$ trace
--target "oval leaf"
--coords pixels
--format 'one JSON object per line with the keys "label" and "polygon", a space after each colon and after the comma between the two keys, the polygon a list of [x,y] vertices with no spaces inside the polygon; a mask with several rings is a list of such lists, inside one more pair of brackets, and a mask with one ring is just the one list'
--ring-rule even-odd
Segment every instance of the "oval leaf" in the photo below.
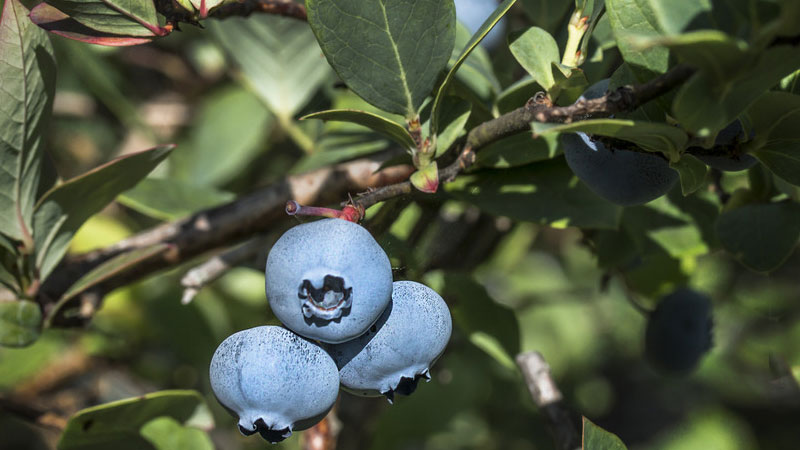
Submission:
{"label": "oval leaf", "polygon": [[[160,447],[153,445],[150,440],[140,434],[140,430],[153,419],[166,416],[180,423],[185,423],[206,407],[202,396],[195,391],[185,390],[173,390],[156,392],[142,396],[109,403],[81,410],[70,418],[58,444],[58,450],[73,450],[92,448],[113,448],[117,450],[154,450]],[[155,437],[153,427],[144,429],[149,438]]]}
{"label": "oval leaf", "polygon": [[55,61],[52,47],[46,32],[34,25],[28,18],[28,10],[17,0],[5,0],[0,23],[0,159],[2,166],[0,173],[0,230],[9,237],[26,242],[31,242],[33,213],[40,176],[42,135],[51,111],[55,85]]}
{"label": "oval leaf", "polygon": [[300,120],[313,119],[320,119],[326,121],[341,121],[355,123],[364,126],[389,138],[400,144],[406,149],[412,149],[416,148],[416,144],[406,128],[397,123],[379,115],[365,111],[346,109],[339,110],[330,110],[313,113],[300,118]]}
{"label": "oval leaf", "polygon": [[150,0],[47,0],[47,3],[53,6],[84,26],[97,31],[117,35],[141,37],[163,36],[169,34],[167,30],[159,26],[154,2]]}
{"label": "oval leaf", "polygon": [[433,87],[437,77],[448,61],[454,45],[456,24],[455,9],[453,1],[429,0],[379,0],[363,1],[341,0],[306,0],[309,23],[328,61],[345,83],[364,100],[386,111],[412,118]]}
{"label": "oval leaf", "polygon": [[679,160],[669,165],[679,173],[681,188],[684,196],[688,195],[696,191],[704,185],[708,167],[702,161],[690,154],[683,154]]}
{"label": "oval leaf", "polygon": [[745,266],[757,272],[768,272],[777,268],[790,256],[800,237],[800,205],[796,203],[774,203],[770,204],[750,204],[720,214],[716,224],[716,230],[723,247]]}
{"label": "oval leaf", "polygon": [[800,140],[796,141],[781,141],[768,144],[765,148],[752,152],[760,161],[774,173],[782,178],[786,181],[795,185],[800,186]]}
{"label": "oval leaf", "polygon": [[536,27],[532,27],[522,32],[512,33],[509,38],[509,47],[514,57],[539,85],[546,90],[550,91],[556,83],[553,74],[553,64],[560,63],[560,55],[557,43],[551,34],[543,29]]}
{"label": "oval leaf", "polygon": [[164,146],[137,153],[126,155],[70,180],[48,191],[37,204],[34,216],[34,223],[36,254],[36,265],[39,270],[41,279],[45,279],[65,253],[72,237],[79,227],[92,215],[103,209],[120,193],[133,187],[170,154],[174,146]]}
{"label": "oval leaf", "polygon": [[25,300],[7,301],[0,302],[0,345],[11,347],[21,347],[26,346],[34,342],[39,336],[42,317],[39,305],[33,302]]}
{"label": "oval leaf", "polygon": [[143,44],[152,41],[148,38],[121,36],[113,34],[100,32],[87,27],[47,3],[41,3],[31,10],[30,18],[32,22],[36,24],[43,29],[52,33],[66,38],[88,43],[107,46],[127,46]]}

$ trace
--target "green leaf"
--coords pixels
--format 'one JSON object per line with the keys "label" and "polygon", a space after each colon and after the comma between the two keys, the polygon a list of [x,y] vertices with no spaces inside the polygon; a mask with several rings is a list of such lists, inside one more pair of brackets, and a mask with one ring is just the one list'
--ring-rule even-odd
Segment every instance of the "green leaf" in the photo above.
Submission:
{"label": "green leaf", "polygon": [[792,253],[800,237],[800,204],[786,202],[766,204],[750,204],[724,212],[720,215],[716,224],[716,230],[723,247],[745,266],[757,272],[769,272],[779,267]]}
{"label": "green leaf", "polygon": [[5,0],[0,21],[0,103],[0,231],[13,239],[31,243],[33,213],[40,176],[43,134],[51,111],[55,85],[56,66],[52,47],[46,32],[35,25],[27,18],[28,10],[17,0]]}
{"label": "green leaf", "polygon": [[590,134],[610,137],[633,142],[645,150],[653,152],[662,152],[671,160],[675,159],[687,144],[688,140],[687,134],[678,128],[661,123],[616,119],[594,119],[566,124],[554,124],[535,122],[531,123],[534,133],[538,135],[546,135],[554,133],[573,132],[584,132]]}
{"label": "green leaf", "polygon": [[473,204],[489,214],[509,217],[514,219],[547,224],[559,227],[573,226],[584,228],[594,228],[617,229],[622,208],[599,197],[577,180],[562,158],[555,159],[510,169],[494,170],[487,170],[460,176],[453,182],[444,185],[448,194],[453,197]]}
{"label": "green leaf", "polygon": [[207,186],[196,186],[171,178],[162,179],[156,178],[144,178],[136,186],[120,195],[118,201],[124,205],[150,217],[162,220],[174,220],[185,217],[198,211],[214,207],[229,202],[235,198],[235,194]]}
{"label": "green leaf", "polygon": [[513,310],[494,301],[489,295],[484,287],[468,275],[452,273],[445,273],[443,296],[448,299],[454,323],[473,343],[495,359],[501,364],[512,370],[516,369],[512,358],[520,352],[520,332],[518,320]]}
{"label": "green leaf", "polygon": [[748,110],[748,116],[753,127],[754,139],[760,142],[800,139],[800,129],[797,125],[800,121],[800,96],[785,92],[770,91],[758,98]]}
{"label": "green leaf", "polygon": [[168,156],[174,146],[164,146],[141,152],[125,155],[75,178],[69,180],[47,192],[37,204],[34,216],[34,234],[36,249],[36,258],[35,263],[41,279],[45,279],[63,256],[73,235],[86,219],[103,209],[120,193],[133,187],[164,159]]}
{"label": "green leaf", "polygon": [[152,0],[46,0],[46,2],[66,14],[79,23],[93,30],[116,35],[144,37],[162,36],[168,32],[159,26],[156,13],[155,4]]}
{"label": "green leaf", "polygon": [[774,173],[782,178],[786,181],[795,185],[800,186],[800,139],[793,141],[779,141],[768,144],[767,146],[752,153],[755,157]]}
{"label": "green leaf", "polygon": [[430,0],[382,0],[355,2],[348,0],[306,0],[309,23],[328,61],[344,82],[357,94],[370,103],[386,111],[413,118],[425,98],[429,95],[440,72],[447,64],[454,46],[456,27],[455,7],[452,1]]}
{"label": "green leaf", "polygon": [[102,32],[88,28],[58,9],[49,4],[42,2],[31,9],[30,18],[32,22],[51,33],[70,39],[82,42],[108,46],[125,46],[136,45],[146,43],[152,40],[148,37],[139,37],[121,36]]}
{"label": "green leaf", "polygon": [[483,148],[477,153],[476,166],[481,167],[508,168],[524,165],[553,158],[561,153],[557,136],[550,135],[533,138],[527,133],[521,133],[495,141]]}
{"label": "green leaf", "polygon": [[460,55],[455,62],[451,66],[444,80],[439,87],[435,97],[430,120],[430,135],[436,135],[439,130],[439,116],[441,113],[442,103],[447,95],[447,91],[457,71],[483,39],[508,11],[515,4],[516,0],[504,0],[486,20],[466,44]]}
{"label": "green leaf", "polygon": [[504,89],[498,96],[495,103],[499,113],[502,114],[515,110],[523,105],[538,92],[544,90],[531,78],[527,76]]}
{"label": "green leaf", "polygon": [[140,430],[140,434],[158,450],[214,450],[214,446],[210,438],[207,433],[199,429],[182,426],[180,423],[169,417],[160,417],[147,422]]}
{"label": "green leaf", "polygon": [[540,86],[549,92],[555,84],[552,65],[560,63],[560,53],[556,42],[552,35],[543,29],[536,27],[531,27],[524,31],[513,32],[509,37],[509,47],[515,58]]}
{"label": "green leaf", "polygon": [[[472,111],[472,103],[459,97],[453,96],[446,96],[441,106],[438,135],[436,138],[436,150],[435,157],[438,157],[445,153],[456,140],[465,134],[464,130]],[[428,120],[422,125],[423,135],[430,135],[431,120]],[[423,109],[423,117],[425,116]]]}
{"label": "green leaf", "polygon": [[649,4],[652,10],[653,14],[656,18],[660,29],[669,34],[677,34],[681,32],[700,14],[707,14],[713,9],[710,0],[649,0]]}
{"label": "green leaf", "polygon": [[141,430],[154,419],[162,417],[169,417],[180,423],[190,421],[192,417],[206,407],[202,396],[195,391],[183,390],[155,392],[141,396],[109,403],[81,410],[70,418],[58,444],[58,450],[78,450],[112,448],[116,450],[156,450],[161,448],[156,444],[163,442],[159,432],[160,427],[144,428],[146,435],[142,435]]}
{"label": "green leaf", "polygon": [[618,436],[599,427],[584,416],[582,419],[583,424],[582,439],[582,450],[626,450],[627,448]]}
{"label": "green leaf", "polygon": [[[459,69],[455,74],[457,83],[453,83],[453,91],[463,85],[470,94],[466,97],[477,102],[489,103],[502,86],[495,75],[493,65],[487,50],[483,46],[477,45],[471,52]],[[466,48],[472,38],[472,34],[462,23],[457,22],[455,44],[448,64],[448,68],[452,67],[458,62],[461,55],[462,49]]]}
{"label": "green leaf", "polygon": [[366,127],[391,139],[402,146],[407,150],[415,149],[416,145],[412,137],[404,126],[382,116],[370,112],[350,109],[341,109],[339,110],[330,110],[313,113],[300,118],[300,120],[313,119],[320,119],[326,121],[341,121],[355,123]]}
{"label": "green leaf", "polygon": [[[96,285],[111,278],[118,273],[122,272],[127,268],[162,252],[168,249],[170,246],[166,244],[159,244],[151,246],[137,249],[123,253],[108,260],[96,267],[76,281],[59,300],[59,304],[65,302]],[[58,309],[58,305],[52,309]]]}
{"label": "green leaf", "polygon": [[660,35],[661,31],[654,13],[648,0],[606,0],[606,7],[611,27],[619,49],[625,62],[629,64],[638,80],[643,82],[653,77],[653,75],[664,73],[668,68],[669,50],[662,47],[651,48],[643,51],[639,49],[630,40],[630,35],[641,36],[651,36]]}
{"label": "green leaf", "polygon": [[718,82],[734,79],[739,72],[748,66],[746,62],[749,58],[747,51],[747,44],[743,41],[735,39],[718,30],[701,30],[673,36],[644,36],[640,38],[630,37],[632,44],[643,50],[658,47],[666,47],[672,49],[679,59],[708,73],[712,78]]}
{"label": "green leaf", "polygon": [[[0,301],[0,345],[10,347],[22,347],[32,344],[39,336],[42,317],[39,305],[31,301],[23,300],[15,301]],[[9,2],[14,0],[6,0]]]}
{"label": "green leaf", "polygon": [[320,50],[306,24],[291,18],[279,17],[267,14],[256,14],[248,17],[230,17],[222,21],[209,21],[208,26],[213,36],[228,56],[240,69],[239,75],[246,85],[261,98],[273,113],[285,122],[295,115],[307,102],[330,73],[330,69],[320,58]]}
{"label": "green leaf", "polygon": [[768,49],[760,55],[760,58],[748,65],[747,69],[734,81],[727,83],[717,83],[707,72],[700,72],[696,74],[680,88],[675,96],[672,108],[675,119],[686,129],[697,136],[708,136],[713,135],[730,123],[749,107],[752,103],[783,78],[797,69],[797,62],[800,58],[800,46],[783,45]]}
{"label": "green leaf", "polygon": [[239,87],[230,87],[213,93],[201,104],[199,113],[183,142],[177,147],[170,158],[170,174],[178,180],[197,186],[222,186],[239,176],[256,157],[267,149],[266,143],[272,127],[274,120],[266,106],[248,91]]}
{"label": "green leaf", "polygon": [[686,196],[700,189],[705,183],[705,178],[709,168],[701,161],[697,158],[690,154],[684,153],[678,161],[670,163],[670,167],[677,171],[679,174],[682,193]]}

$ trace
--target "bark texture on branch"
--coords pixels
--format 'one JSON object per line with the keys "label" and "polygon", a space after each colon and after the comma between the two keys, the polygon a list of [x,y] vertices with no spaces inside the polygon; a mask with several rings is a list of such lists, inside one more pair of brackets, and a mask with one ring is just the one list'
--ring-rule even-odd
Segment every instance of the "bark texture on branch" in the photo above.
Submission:
{"label": "bark texture on branch", "polygon": [[581,448],[581,437],[571,414],[564,405],[562,395],[551,375],[549,366],[540,353],[536,352],[527,352],[517,355],[516,362],[521,371],[533,401],[546,418],[554,439],[559,450],[577,450]]}

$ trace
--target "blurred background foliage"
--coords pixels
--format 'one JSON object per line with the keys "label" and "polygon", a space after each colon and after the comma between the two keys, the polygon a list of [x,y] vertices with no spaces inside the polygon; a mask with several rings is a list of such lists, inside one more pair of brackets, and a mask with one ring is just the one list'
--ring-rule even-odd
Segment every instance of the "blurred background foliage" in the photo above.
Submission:
{"label": "blurred background foliage", "polygon": [[[482,203],[457,187],[435,195],[393,200],[370,210],[367,218],[392,207],[398,219],[378,239],[392,259],[396,279],[422,279],[445,296],[456,324],[450,346],[433,370],[433,381],[394,404],[342,394],[335,410],[343,427],[338,441],[341,449],[552,449],[553,443],[512,360],[517,352],[535,350],[544,354],[569,406],[620,437],[631,449],[792,449],[798,446],[800,354],[800,255],[796,250],[782,267],[768,276],[752,273],[724,253],[697,218],[719,207],[719,198],[709,191],[683,198],[679,187],[666,198],[619,212],[620,229],[582,230],[551,219],[546,226],[518,198],[504,205]],[[97,47],[53,37],[59,68],[54,117],[47,140],[48,154],[63,179],[80,174],[116,156],[164,142],[178,142],[176,150],[152,175],[82,227],[70,247],[76,254],[109,245],[142,229],[227,201],[284,176],[367,155],[390,157],[399,153],[388,141],[356,125],[297,120],[301,115],[333,107],[375,110],[344,88],[327,65],[307,25],[294,19],[258,15],[207,22],[206,30],[184,25],[183,31],[147,45],[124,48]],[[202,291],[190,305],[181,305],[180,277],[201,259],[111,293],[86,330],[47,330],[35,344],[23,349],[0,348],[0,389],[67,415],[85,407],[162,389],[196,389],[204,395],[217,425],[209,434],[217,449],[264,448],[263,440],[243,437],[210,392],[206,368],[218,343],[236,330],[277,322],[264,300],[263,262],[271,242],[298,219],[288,218],[266,236],[261,260],[235,269]],[[714,308],[714,346],[695,372],[685,377],[666,377],[652,370],[642,358],[646,319],[636,308],[652,309],[660,296],[683,283],[711,295]],[[480,48],[464,70],[463,86],[477,99],[470,121],[475,123],[517,106],[540,89],[533,83],[500,94],[524,75],[506,47],[490,52]],[[507,18],[511,30],[535,24],[553,32],[562,49],[572,1],[526,0]],[[59,436],[0,410],[0,449],[50,449]],[[597,24],[585,73],[593,81],[610,76],[622,60],[605,20]],[[538,162],[560,151],[555,140],[549,149],[526,147],[530,158],[512,163],[486,149],[486,168],[538,164],[547,172],[564,168],[560,160]],[[746,172],[722,174],[722,184],[729,192],[753,182]],[[301,435],[272,448],[300,449]],[[197,444],[162,448],[203,448],[211,443]]]}

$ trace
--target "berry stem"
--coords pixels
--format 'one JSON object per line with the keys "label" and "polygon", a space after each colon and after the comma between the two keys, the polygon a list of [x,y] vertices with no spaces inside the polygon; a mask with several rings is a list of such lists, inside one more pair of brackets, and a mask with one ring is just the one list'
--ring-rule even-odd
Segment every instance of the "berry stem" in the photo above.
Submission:
{"label": "berry stem", "polygon": [[364,217],[364,209],[351,205],[347,205],[341,210],[326,207],[304,206],[293,200],[286,202],[286,213],[293,216],[295,215],[323,217],[344,219],[352,222],[357,223]]}

